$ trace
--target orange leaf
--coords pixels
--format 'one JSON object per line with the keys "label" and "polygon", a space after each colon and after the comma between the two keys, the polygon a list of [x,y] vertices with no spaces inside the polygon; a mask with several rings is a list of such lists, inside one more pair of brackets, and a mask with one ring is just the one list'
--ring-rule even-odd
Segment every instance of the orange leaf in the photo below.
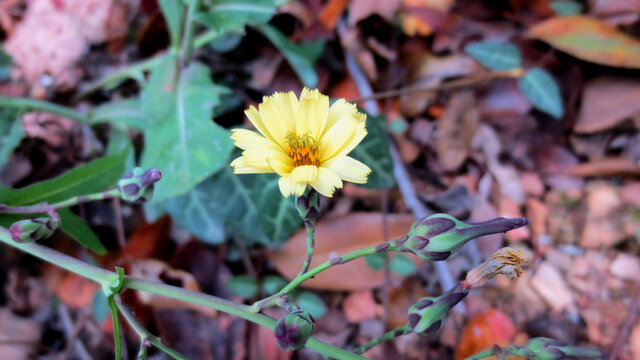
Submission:
{"label": "orange leaf", "polygon": [[157,222],[144,224],[138,228],[131,236],[123,250],[123,254],[126,256],[137,259],[151,258],[159,247],[158,244],[167,240],[170,229],[170,218],[167,216],[163,216]]}
{"label": "orange leaf", "polygon": [[499,310],[491,308],[485,313],[475,316],[467,325],[463,331],[461,338],[455,353],[454,359],[457,360],[466,358],[478,352],[492,348],[496,344],[500,346],[507,346],[511,344],[516,334],[515,329],[509,317]]}
{"label": "orange leaf", "polygon": [[530,29],[528,35],[534,38],[540,39],[561,50],[581,59],[599,64],[617,67],[632,68],[640,68],[640,41],[599,20],[581,16],[573,16],[571,17],[558,17],[550,19],[536,25]]}
{"label": "orange leaf", "polygon": [[56,288],[56,292],[58,296],[65,304],[71,308],[79,308],[88,307],[91,305],[95,292],[99,286],[95,283],[85,278],[73,273],[67,273],[59,282]]}
{"label": "orange leaf", "polygon": [[341,15],[344,11],[349,0],[330,0],[323,9],[320,15],[320,20],[327,29],[333,29]]}
{"label": "orange leaf", "polygon": [[[382,213],[354,213],[343,217],[327,219],[319,222],[316,227],[314,255],[311,264],[312,268],[330,259],[330,253],[340,255],[383,242]],[[314,278],[305,282],[303,286],[309,288],[340,291],[372,289],[382,285],[384,281],[384,271],[371,269],[363,259],[356,259],[345,264],[333,267],[319,274]],[[299,271],[304,261],[306,254],[306,231],[300,230],[280,249],[270,252],[269,257],[274,262],[277,269],[288,279],[293,279]],[[414,221],[413,217],[408,215],[388,215],[389,235],[390,239],[398,238],[406,234]]]}

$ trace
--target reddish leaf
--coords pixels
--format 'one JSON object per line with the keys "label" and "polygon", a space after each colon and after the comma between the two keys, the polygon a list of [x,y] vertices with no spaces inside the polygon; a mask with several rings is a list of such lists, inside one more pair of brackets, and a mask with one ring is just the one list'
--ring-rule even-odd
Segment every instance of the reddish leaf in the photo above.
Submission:
{"label": "reddish leaf", "polygon": [[581,59],[600,64],[617,67],[632,68],[640,68],[640,41],[624,33],[609,25],[592,18],[580,16],[556,17],[543,22],[536,25],[529,30],[529,36],[542,40],[557,48]]}
{"label": "reddish leaf", "polygon": [[65,304],[71,308],[79,308],[88,307],[91,305],[95,291],[99,288],[98,284],[73,273],[66,273],[64,277],[61,279],[56,288],[56,292],[58,296]]}
{"label": "reddish leaf", "polygon": [[322,11],[320,15],[320,20],[327,29],[333,29],[335,26],[341,15],[344,11],[346,7],[350,0],[330,0],[325,6]]}
{"label": "reddish leaf", "polygon": [[588,83],[585,88],[580,111],[574,130],[580,133],[592,133],[608,129],[616,126],[626,119],[636,114],[640,111],[640,103],[637,98],[640,98],[640,83],[637,79],[624,77],[599,77]]}
{"label": "reddish leaf", "polygon": [[168,216],[164,216],[154,223],[148,223],[141,226],[132,234],[122,252],[125,255],[137,259],[143,259],[152,257],[159,247],[159,244],[167,240],[170,228],[170,219]]}
{"label": "reddish leaf", "polygon": [[457,360],[466,358],[478,352],[492,348],[495,343],[501,346],[506,346],[510,345],[516,334],[513,324],[509,317],[499,310],[491,308],[485,313],[476,316],[468,323],[463,332],[454,357]]}

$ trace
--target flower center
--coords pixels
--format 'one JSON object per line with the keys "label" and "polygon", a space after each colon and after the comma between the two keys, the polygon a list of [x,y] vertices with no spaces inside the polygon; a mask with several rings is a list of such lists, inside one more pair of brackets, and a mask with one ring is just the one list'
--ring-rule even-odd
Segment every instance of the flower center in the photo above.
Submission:
{"label": "flower center", "polygon": [[300,135],[290,131],[285,136],[286,141],[289,145],[288,149],[288,153],[293,162],[295,167],[307,165],[319,166],[318,149],[318,144],[316,140],[308,134]]}

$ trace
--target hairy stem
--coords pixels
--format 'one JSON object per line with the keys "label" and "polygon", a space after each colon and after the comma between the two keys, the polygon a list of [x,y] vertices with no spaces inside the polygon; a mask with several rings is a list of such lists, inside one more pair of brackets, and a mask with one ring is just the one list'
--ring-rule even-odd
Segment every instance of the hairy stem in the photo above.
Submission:
{"label": "hairy stem", "polygon": [[297,276],[298,278],[307,272],[310,266],[312,258],[314,251],[314,242],[315,224],[315,220],[310,221],[306,221],[304,222],[307,233],[306,244],[306,255],[304,263],[302,268],[300,272]]}
{"label": "hairy stem", "polygon": [[[178,287],[129,276],[125,276],[123,287],[152,293],[192,303],[201,305],[231,314],[274,330],[276,320],[268,316],[252,312],[249,306],[239,304],[214,296],[188,290]],[[9,232],[5,227],[0,227],[0,241],[6,244],[60,267],[103,285],[110,284],[119,278],[117,274],[89,264],[36,243],[19,243],[12,240]],[[327,357],[348,360],[365,358],[325,343],[313,338],[307,342],[306,347],[310,348]]]}
{"label": "hairy stem", "polygon": [[264,308],[276,305],[279,298],[287,294],[296,288],[305,281],[326,270],[334,266],[340,265],[363,256],[372,254],[398,250],[398,245],[396,245],[396,240],[390,241],[357,250],[341,256],[333,258],[308,271],[302,275],[298,276],[278,292],[264,299],[258,301],[251,306],[252,311],[257,312]]}
{"label": "hairy stem", "polygon": [[0,214],[4,213],[7,214],[29,214],[46,213],[50,211],[77,205],[86,202],[119,197],[120,193],[121,192],[117,189],[110,190],[87,195],[76,196],[64,201],[53,204],[49,204],[45,203],[41,204],[25,206],[8,206],[0,203]]}
{"label": "hairy stem", "polygon": [[360,354],[364,353],[370,349],[384,342],[389,341],[395,338],[412,332],[410,328],[406,325],[404,325],[391,330],[379,337],[372,339],[355,350],[355,353]]}

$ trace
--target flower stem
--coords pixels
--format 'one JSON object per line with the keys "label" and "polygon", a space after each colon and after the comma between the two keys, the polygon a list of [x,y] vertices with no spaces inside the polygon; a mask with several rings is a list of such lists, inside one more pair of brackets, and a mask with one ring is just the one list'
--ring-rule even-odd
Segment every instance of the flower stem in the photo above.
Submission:
{"label": "flower stem", "polygon": [[35,205],[23,206],[8,206],[0,203],[0,213],[11,214],[26,214],[45,213],[50,211],[68,207],[91,201],[120,197],[119,196],[121,192],[117,189],[110,190],[87,195],[76,196],[61,202],[53,204],[48,204],[44,203]]}
{"label": "flower stem", "polygon": [[355,353],[360,354],[364,353],[370,349],[384,342],[389,341],[395,338],[412,332],[410,328],[406,325],[403,325],[392,330],[379,337],[372,339],[355,350]]}
{"label": "flower stem", "polygon": [[390,241],[354,251],[345,255],[333,258],[323,263],[301,275],[295,278],[280,291],[264,299],[260,300],[253,304],[250,308],[252,311],[257,312],[264,308],[276,305],[279,298],[287,294],[296,288],[305,281],[313,277],[319,273],[328,269],[333,266],[340,265],[360,257],[372,254],[399,250],[395,240]]}
{"label": "flower stem", "polygon": [[315,220],[307,221],[306,219],[304,222],[307,233],[306,244],[306,255],[304,263],[302,268],[296,278],[301,276],[305,274],[309,269],[314,251],[314,242],[315,224]]}
{"label": "flower stem", "polygon": [[191,58],[192,53],[194,48],[194,42],[195,24],[194,20],[195,12],[200,8],[202,0],[191,0],[187,12],[182,43],[182,48],[180,52],[180,65],[184,68]]}
{"label": "flower stem", "polygon": [[[123,287],[152,293],[208,307],[231,314],[274,330],[276,320],[268,316],[252,312],[249,306],[234,303],[228,300],[205,294],[188,290],[178,287],[129,276],[125,276]],[[36,243],[19,243],[12,240],[9,232],[5,227],[0,227],[0,241],[6,244],[60,267],[103,285],[110,284],[119,278],[117,274],[89,264]],[[306,347],[310,348],[327,357],[348,360],[365,358],[312,338],[307,342]]]}

